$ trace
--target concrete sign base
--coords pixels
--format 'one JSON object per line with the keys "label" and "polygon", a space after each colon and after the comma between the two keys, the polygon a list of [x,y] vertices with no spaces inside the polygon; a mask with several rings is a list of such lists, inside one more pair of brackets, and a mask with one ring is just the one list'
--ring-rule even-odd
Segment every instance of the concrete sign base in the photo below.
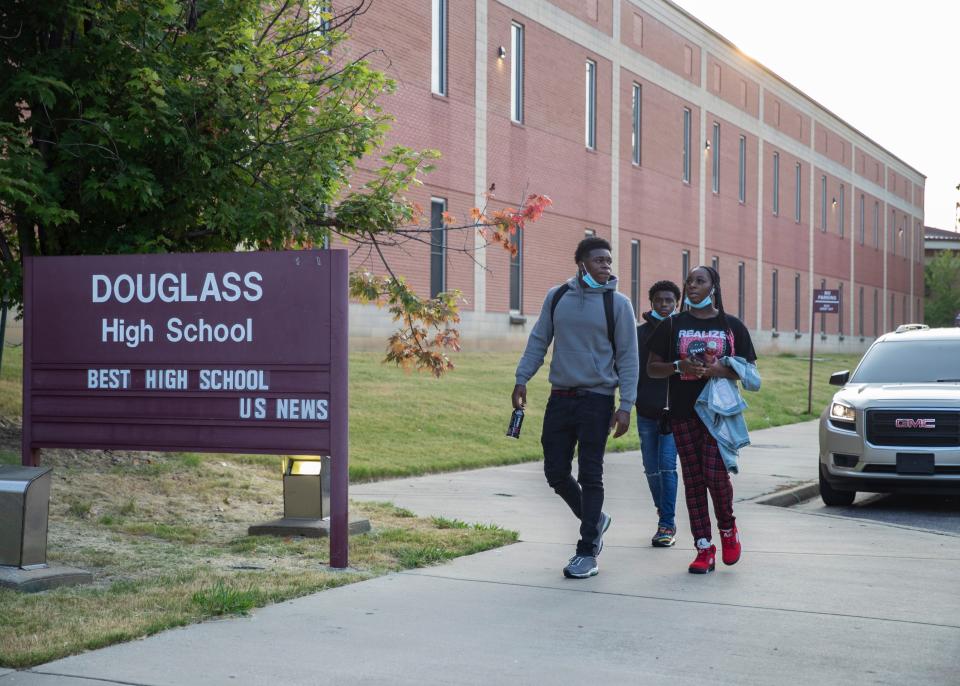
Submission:
{"label": "concrete sign base", "polygon": [[24,569],[16,567],[0,566],[0,588],[8,588],[23,592],[38,592],[64,586],[77,586],[92,583],[92,574],[88,571],[56,564],[50,564],[44,567],[33,569]]}
{"label": "concrete sign base", "polygon": [[[281,518],[266,523],[250,526],[248,530],[248,535],[299,536],[314,538],[328,537],[330,532],[330,518],[319,519]],[[351,519],[349,521],[348,532],[350,536],[368,532],[372,529],[367,519]]]}

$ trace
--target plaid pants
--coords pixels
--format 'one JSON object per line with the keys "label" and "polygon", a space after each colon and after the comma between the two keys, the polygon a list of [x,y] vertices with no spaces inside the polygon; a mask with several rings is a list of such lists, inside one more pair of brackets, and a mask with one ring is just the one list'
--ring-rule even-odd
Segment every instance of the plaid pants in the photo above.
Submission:
{"label": "plaid pants", "polygon": [[680,460],[685,492],[686,505],[689,515],[692,533],[695,541],[701,538],[712,539],[712,530],[707,499],[709,490],[719,528],[728,529],[734,526],[732,483],[725,467],[716,441],[698,417],[686,419],[672,419],[671,424]]}

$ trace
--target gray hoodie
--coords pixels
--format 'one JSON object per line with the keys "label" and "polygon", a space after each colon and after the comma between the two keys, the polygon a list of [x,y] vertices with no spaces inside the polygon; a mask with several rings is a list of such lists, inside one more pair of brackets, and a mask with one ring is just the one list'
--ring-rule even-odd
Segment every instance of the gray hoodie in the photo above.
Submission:
{"label": "gray hoodie", "polygon": [[[578,388],[601,394],[614,396],[616,387],[620,388],[620,409],[630,412],[636,400],[639,366],[636,320],[629,298],[616,292],[617,278],[612,276],[602,289],[583,288],[576,277],[567,281],[569,288],[558,303],[551,321],[550,308],[554,294],[559,286],[550,289],[545,298],[540,315],[530,334],[527,345],[516,370],[516,383],[526,385],[542,365],[549,345],[553,341],[553,353],[548,380],[554,386],[562,388]],[[616,370],[614,366],[613,352],[608,336],[602,295],[605,290],[614,290],[614,311],[616,352]]]}

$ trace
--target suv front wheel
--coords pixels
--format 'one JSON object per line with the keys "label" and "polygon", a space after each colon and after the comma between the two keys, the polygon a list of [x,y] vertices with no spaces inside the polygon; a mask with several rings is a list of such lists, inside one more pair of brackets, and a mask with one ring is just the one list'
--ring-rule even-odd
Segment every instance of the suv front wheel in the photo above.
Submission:
{"label": "suv front wheel", "polygon": [[819,490],[821,498],[825,505],[830,506],[849,506],[853,503],[856,496],[856,491],[842,491],[834,489],[826,480],[824,474],[825,468],[821,463],[819,477]]}

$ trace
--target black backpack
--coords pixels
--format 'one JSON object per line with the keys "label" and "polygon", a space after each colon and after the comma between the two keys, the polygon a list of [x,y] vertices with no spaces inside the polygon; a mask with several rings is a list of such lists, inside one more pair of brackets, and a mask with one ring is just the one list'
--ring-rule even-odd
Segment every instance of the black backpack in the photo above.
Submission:
{"label": "black backpack", "polygon": [[[602,295],[604,303],[604,309],[607,327],[607,334],[613,350],[614,362],[614,366],[616,366],[615,321],[613,307],[614,291],[606,289]],[[552,325],[555,310],[559,302],[563,296],[570,288],[569,284],[565,283],[557,289],[552,298],[550,309],[551,323]]]}

